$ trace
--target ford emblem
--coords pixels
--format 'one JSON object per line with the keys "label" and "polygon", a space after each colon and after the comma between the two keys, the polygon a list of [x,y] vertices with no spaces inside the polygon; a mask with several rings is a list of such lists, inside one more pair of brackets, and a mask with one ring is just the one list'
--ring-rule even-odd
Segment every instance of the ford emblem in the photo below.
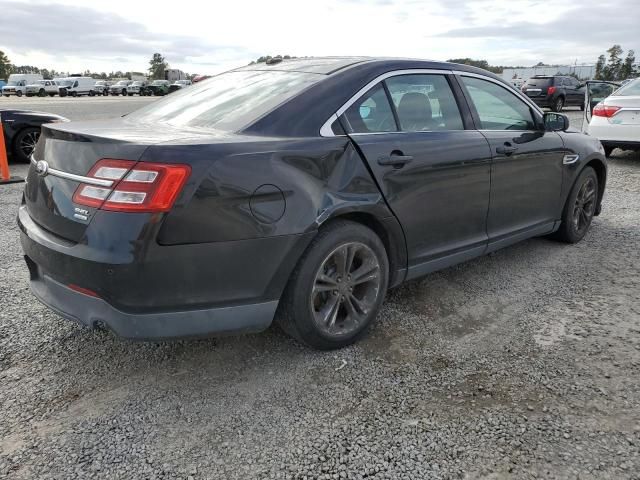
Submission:
{"label": "ford emblem", "polygon": [[37,161],[35,168],[36,173],[40,176],[43,177],[47,175],[48,174],[49,166],[47,162],[43,160],[39,160],[41,161]]}

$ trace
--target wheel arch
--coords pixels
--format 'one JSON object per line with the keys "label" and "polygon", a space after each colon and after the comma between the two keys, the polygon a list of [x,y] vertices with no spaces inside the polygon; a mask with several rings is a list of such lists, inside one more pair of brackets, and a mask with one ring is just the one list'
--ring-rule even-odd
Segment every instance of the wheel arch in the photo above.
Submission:
{"label": "wheel arch", "polygon": [[601,208],[601,204],[604,194],[606,184],[607,176],[607,169],[605,164],[603,160],[598,158],[593,158],[587,162],[578,174],[579,175],[585,168],[589,167],[593,168],[597,176],[598,182],[598,198],[595,215],[599,215]]}
{"label": "wheel arch", "polygon": [[394,287],[403,282],[406,275],[407,261],[406,245],[403,231],[397,219],[393,216],[382,218],[369,211],[355,210],[345,210],[341,211],[337,211],[323,221],[319,226],[319,230],[338,220],[346,220],[361,224],[372,230],[381,240],[385,248],[389,263],[389,287]]}

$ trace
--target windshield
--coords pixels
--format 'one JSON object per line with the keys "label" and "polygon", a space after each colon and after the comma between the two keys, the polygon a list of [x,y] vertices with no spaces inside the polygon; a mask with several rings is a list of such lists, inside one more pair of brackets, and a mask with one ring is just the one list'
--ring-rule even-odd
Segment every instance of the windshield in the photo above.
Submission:
{"label": "windshield", "polygon": [[163,85],[169,82],[166,81],[164,80],[156,80],[151,84],[156,85]]}
{"label": "windshield", "polygon": [[69,80],[63,80],[56,82],[61,86],[68,86],[72,85],[73,81]]}
{"label": "windshield", "polygon": [[177,126],[202,127],[231,131],[235,131],[264,115],[284,101],[292,97],[308,86],[320,80],[323,75],[308,73],[281,71],[237,71],[221,74],[188,89],[181,90],[162,100],[153,103],[131,114],[130,118],[143,122],[153,123],[162,122]]}
{"label": "windshield", "polygon": [[543,87],[547,86],[551,84],[552,78],[548,77],[544,77],[544,78],[539,77],[537,78],[531,78],[527,80],[525,85],[528,87]]}
{"label": "windshield", "polygon": [[16,86],[18,85],[18,81],[13,80],[9,80],[11,81],[8,81],[7,85],[10,86]]}
{"label": "windshield", "polygon": [[99,81],[95,83],[95,85],[100,86],[105,85],[105,82],[103,81]]}
{"label": "windshield", "polygon": [[130,85],[133,86],[141,86],[142,84],[143,83],[139,81],[135,81]]}
{"label": "windshield", "polygon": [[118,85],[124,85],[126,86],[128,82],[126,81],[119,81],[115,84]]}
{"label": "windshield", "polygon": [[636,79],[628,83],[613,93],[613,95],[618,96],[640,96],[640,79]]}

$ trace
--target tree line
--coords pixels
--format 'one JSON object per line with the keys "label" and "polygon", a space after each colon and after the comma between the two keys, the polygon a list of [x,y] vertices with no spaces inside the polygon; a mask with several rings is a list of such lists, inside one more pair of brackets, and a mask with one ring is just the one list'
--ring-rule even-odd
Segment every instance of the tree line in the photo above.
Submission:
{"label": "tree line", "polygon": [[[607,50],[608,57],[603,54],[598,57],[595,67],[595,73],[594,78],[600,80],[622,80],[640,76],[640,70],[636,63],[635,50],[629,50],[625,57],[622,47],[616,44]],[[11,73],[33,73],[40,74],[45,78],[52,78],[65,75],[57,70],[27,65],[13,65],[4,52],[0,51],[0,79],[6,79]],[[154,53],[149,61],[147,73],[151,80],[164,78],[164,72],[170,65],[161,53]],[[488,61],[483,59],[460,58],[446,60],[449,62],[475,66],[500,75],[506,68],[521,68],[523,67],[496,66],[490,65]],[[131,74],[137,74],[142,72],[125,72],[121,71],[101,72],[93,72],[86,69],[81,75],[98,79],[121,78],[131,79]],[[264,55],[253,61],[249,64],[266,63],[275,60],[297,58],[289,55]],[[534,66],[549,66],[540,62]],[[196,75],[186,74],[188,78],[192,78]]]}
{"label": "tree line", "polygon": [[599,80],[618,81],[640,76],[640,66],[636,65],[635,50],[629,50],[623,59],[624,52],[621,46],[616,44],[607,50],[608,58],[603,54],[598,57],[595,68],[595,72],[594,79]]}
{"label": "tree line", "polygon": [[[45,78],[51,78],[67,76],[67,73],[58,71],[54,69],[41,68],[29,65],[18,65],[12,64],[9,58],[4,52],[0,50],[0,79],[7,79],[10,74],[40,74]],[[154,53],[149,61],[149,66],[147,74],[151,80],[160,79],[164,79],[164,71],[169,68],[169,64],[161,53]],[[106,80],[112,78],[126,78],[130,80],[132,75],[142,75],[144,72],[125,72],[121,71],[101,72],[93,72],[89,69],[79,73],[83,76]],[[188,78],[192,79],[195,75],[186,74]]]}

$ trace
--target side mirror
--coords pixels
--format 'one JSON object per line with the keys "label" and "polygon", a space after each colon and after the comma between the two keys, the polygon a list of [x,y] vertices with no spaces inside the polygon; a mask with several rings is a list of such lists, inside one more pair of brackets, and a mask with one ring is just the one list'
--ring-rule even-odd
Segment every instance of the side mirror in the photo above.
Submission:
{"label": "side mirror", "polygon": [[565,131],[569,128],[570,124],[569,118],[565,115],[551,112],[547,112],[543,116],[545,131]]}

